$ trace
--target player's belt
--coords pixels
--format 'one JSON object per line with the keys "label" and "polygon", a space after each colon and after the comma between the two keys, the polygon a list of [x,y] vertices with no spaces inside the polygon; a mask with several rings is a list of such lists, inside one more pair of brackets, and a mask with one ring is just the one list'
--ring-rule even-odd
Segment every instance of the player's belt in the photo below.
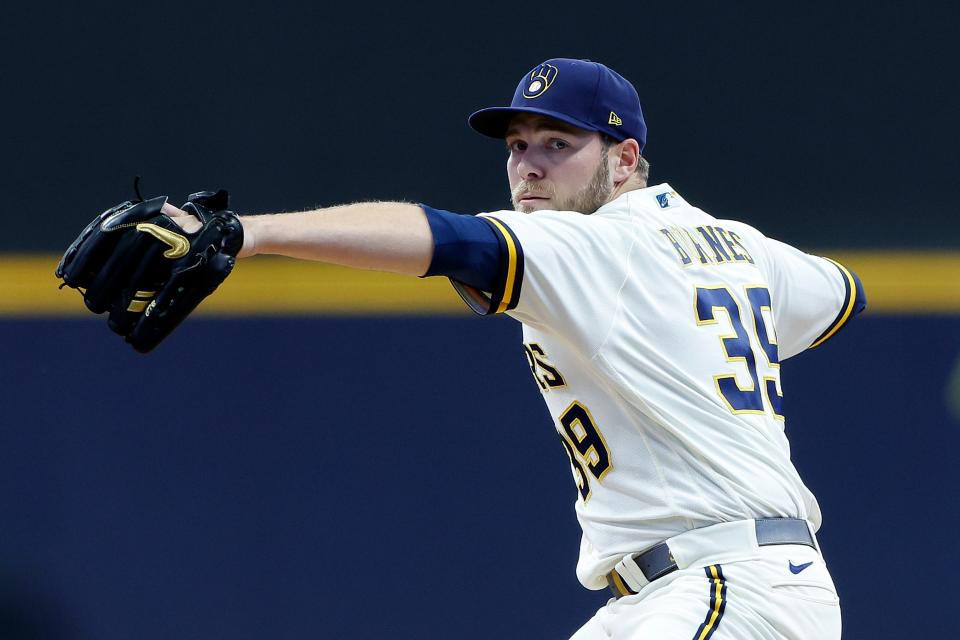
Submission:
{"label": "player's belt", "polygon": [[[665,541],[643,552],[629,555],[619,562],[615,568],[606,575],[608,586],[616,598],[637,593],[645,584],[652,582],[677,570],[678,566],[669,546],[669,541]],[[818,549],[806,520],[791,518],[763,518],[754,521],[757,542],[758,546],[783,545],[804,545]],[[707,528],[692,531],[701,532],[711,528]],[[727,525],[714,525],[720,527]]]}

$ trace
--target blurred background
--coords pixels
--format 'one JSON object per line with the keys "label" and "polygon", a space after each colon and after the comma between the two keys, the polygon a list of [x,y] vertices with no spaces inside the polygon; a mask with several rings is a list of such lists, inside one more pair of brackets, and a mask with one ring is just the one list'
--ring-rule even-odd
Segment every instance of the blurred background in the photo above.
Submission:
{"label": "blurred background", "polygon": [[635,82],[648,120],[652,183],[666,182],[712,215],[744,220],[773,237],[840,260],[860,274],[870,299],[867,312],[826,345],[783,364],[792,456],[825,511],[820,540],[843,599],[845,637],[928,637],[949,630],[957,551],[960,413],[960,232],[957,214],[959,11],[955,3],[644,3],[324,4],[239,1],[227,3],[15,3],[4,7],[0,30],[0,119],[3,123],[0,287],[0,638],[376,638],[381,637],[568,638],[607,598],[579,587],[574,572],[579,536],[569,467],[526,366],[516,322],[471,317],[444,281],[397,278],[267,258],[245,261],[212,299],[152,355],[135,355],[52,276],[59,254],[96,213],[132,195],[132,177],[141,174],[144,195],[168,194],[177,202],[198,189],[229,188],[238,213],[292,210],[364,199],[403,199],[467,213],[508,206],[503,145],[470,132],[465,117],[479,107],[507,104],[521,75],[549,56],[582,57],[604,62]]}

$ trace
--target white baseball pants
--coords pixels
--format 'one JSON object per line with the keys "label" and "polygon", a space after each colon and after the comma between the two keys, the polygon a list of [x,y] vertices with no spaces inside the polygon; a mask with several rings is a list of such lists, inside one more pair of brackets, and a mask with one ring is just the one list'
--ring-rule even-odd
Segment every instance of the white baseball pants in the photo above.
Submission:
{"label": "white baseball pants", "polygon": [[667,542],[677,559],[679,569],[641,588],[637,594],[609,600],[570,640],[838,640],[841,636],[841,613],[836,590],[820,552],[806,545],[784,545],[758,546],[745,541],[732,550],[729,544],[730,528],[747,540],[754,521],[746,521],[743,531],[735,531],[736,523],[730,523],[721,539],[705,530],[684,534]]}

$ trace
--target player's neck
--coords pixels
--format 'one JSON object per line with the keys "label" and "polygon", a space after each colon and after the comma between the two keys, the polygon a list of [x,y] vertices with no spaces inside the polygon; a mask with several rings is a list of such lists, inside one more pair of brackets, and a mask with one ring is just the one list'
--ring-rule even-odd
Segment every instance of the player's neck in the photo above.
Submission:
{"label": "player's neck", "polygon": [[642,189],[647,187],[646,181],[636,174],[633,174],[626,180],[619,185],[615,186],[608,201],[609,202],[614,200],[625,193],[635,190]]}

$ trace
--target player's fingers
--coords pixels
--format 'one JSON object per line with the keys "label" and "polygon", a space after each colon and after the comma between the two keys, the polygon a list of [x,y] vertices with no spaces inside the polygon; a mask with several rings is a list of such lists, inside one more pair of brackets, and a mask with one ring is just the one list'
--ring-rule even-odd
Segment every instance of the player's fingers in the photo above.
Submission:
{"label": "player's fingers", "polygon": [[173,205],[168,202],[165,202],[162,207],[161,212],[169,217],[174,218],[181,216],[190,216],[189,213]]}
{"label": "player's fingers", "polygon": [[193,215],[169,203],[165,203],[160,211],[169,217],[186,232],[192,233],[198,230],[202,227],[202,223]]}
{"label": "player's fingers", "polygon": [[173,218],[176,218],[180,216],[188,216],[193,217],[193,216],[177,206],[173,205],[168,202],[163,202],[163,208],[159,211]]}

